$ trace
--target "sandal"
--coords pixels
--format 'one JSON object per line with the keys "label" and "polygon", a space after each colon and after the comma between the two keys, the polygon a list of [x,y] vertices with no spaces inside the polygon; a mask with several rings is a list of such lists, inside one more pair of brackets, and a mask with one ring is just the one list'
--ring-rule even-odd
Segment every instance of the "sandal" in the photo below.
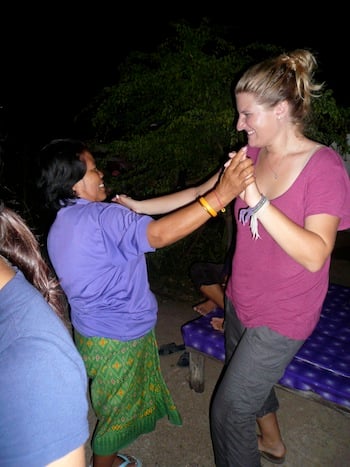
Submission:
{"label": "sandal", "polygon": [[138,459],[132,456],[120,454],[118,452],[117,457],[118,457],[125,461],[123,463],[118,466],[121,467],[126,467],[132,464],[135,464],[136,467],[142,467],[142,462]]}
{"label": "sandal", "polygon": [[[120,463],[118,467],[127,467],[128,465],[135,464],[136,467],[142,467],[142,462],[138,459],[130,455],[116,454],[116,457],[119,458],[125,462]],[[93,467],[93,462],[91,457],[91,460],[89,464],[89,467]]]}
{"label": "sandal", "polygon": [[266,459],[267,460],[271,463],[276,464],[283,464],[285,460],[285,456],[279,457],[267,452],[268,451],[259,451],[262,458]]}
{"label": "sandal", "polygon": [[185,350],[185,344],[177,345],[173,342],[174,343],[171,343],[160,346],[159,351],[159,355],[167,355],[181,351]]}
{"label": "sandal", "polygon": [[190,352],[186,351],[179,357],[178,363],[177,361],[177,366],[184,367],[188,367],[189,365],[189,353]]}

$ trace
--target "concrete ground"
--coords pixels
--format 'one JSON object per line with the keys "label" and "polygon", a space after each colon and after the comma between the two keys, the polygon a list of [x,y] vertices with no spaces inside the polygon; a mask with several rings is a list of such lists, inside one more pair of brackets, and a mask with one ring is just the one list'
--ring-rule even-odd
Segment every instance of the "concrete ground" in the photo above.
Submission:
{"label": "concrete ground", "polygon": [[[183,427],[171,426],[167,419],[160,420],[154,432],[142,436],[123,451],[139,458],[143,463],[143,467],[215,467],[210,438],[208,413],[211,395],[222,368],[221,362],[207,358],[205,365],[205,389],[203,393],[197,393],[190,389],[188,382],[188,368],[176,365],[181,352],[161,357],[161,365],[164,377],[183,419]],[[279,420],[282,433],[287,449],[285,467],[350,467],[350,414],[336,410],[319,402],[303,397],[296,393],[277,388],[277,393],[280,401]],[[178,344],[183,343],[180,328],[183,323],[199,316],[192,309],[192,302],[169,298],[158,295],[159,313],[156,331],[159,345],[174,342]],[[350,231],[339,235],[333,256],[331,270],[331,281],[345,285],[350,287]],[[94,412],[90,411],[91,432],[95,423]],[[262,458],[262,467],[274,465]],[[88,444],[86,452],[88,460],[91,454]]]}

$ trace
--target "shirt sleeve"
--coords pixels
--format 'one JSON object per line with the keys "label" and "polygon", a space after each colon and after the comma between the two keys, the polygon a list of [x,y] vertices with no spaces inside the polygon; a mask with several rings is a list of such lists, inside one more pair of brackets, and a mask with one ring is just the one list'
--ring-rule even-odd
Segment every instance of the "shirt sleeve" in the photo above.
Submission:
{"label": "shirt sleeve", "polygon": [[119,252],[123,252],[127,256],[137,256],[144,253],[156,251],[149,243],[147,235],[147,230],[149,223],[153,221],[153,218],[147,215],[138,214],[120,205],[109,203],[100,215],[100,222],[103,234],[105,238],[106,244],[117,248]]}
{"label": "shirt sleeve", "polygon": [[326,147],[318,151],[311,160],[308,168],[309,174],[309,181],[308,186],[310,190],[307,189],[306,196],[308,200],[306,214],[307,216],[324,213],[338,217],[340,220],[339,230],[345,229],[350,227],[350,182],[349,177],[342,159],[333,149]]}

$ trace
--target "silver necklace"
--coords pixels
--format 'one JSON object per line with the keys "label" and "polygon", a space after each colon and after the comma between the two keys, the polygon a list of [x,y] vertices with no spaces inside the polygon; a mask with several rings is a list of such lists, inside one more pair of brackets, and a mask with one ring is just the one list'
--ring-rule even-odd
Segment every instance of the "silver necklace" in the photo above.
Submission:
{"label": "silver necklace", "polygon": [[277,171],[273,169],[270,163],[268,156],[267,155],[267,159],[268,165],[273,175],[274,180],[277,180],[279,177],[279,172],[278,172],[282,163],[282,162],[285,158],[286,157],[282,157],[277,166]]}

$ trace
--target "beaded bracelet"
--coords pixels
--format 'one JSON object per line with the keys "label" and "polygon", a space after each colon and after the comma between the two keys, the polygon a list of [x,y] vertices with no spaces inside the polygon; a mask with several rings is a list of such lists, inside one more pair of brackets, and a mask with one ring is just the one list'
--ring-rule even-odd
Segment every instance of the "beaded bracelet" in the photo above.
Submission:
{"label": "beaded bracelet", "polygon": [[211,217],[215,217],[217,216],[217,212],[213,209],[204,197],[200,197],[198,200],[198,201],[201,205],[208,213]]}
{"label": "beaded bracelet", "polygon": [[250,229],[252,233],[253,239],[261,238],[258,231],[258,215],[259,211],[263,208],[263,206],[267,207],[270,203],[268,199],[263,195],[259,201],[254,207],[250,208],[244,208],[240,210],[239,215],[239,220],[244,226],[250,220]]}

